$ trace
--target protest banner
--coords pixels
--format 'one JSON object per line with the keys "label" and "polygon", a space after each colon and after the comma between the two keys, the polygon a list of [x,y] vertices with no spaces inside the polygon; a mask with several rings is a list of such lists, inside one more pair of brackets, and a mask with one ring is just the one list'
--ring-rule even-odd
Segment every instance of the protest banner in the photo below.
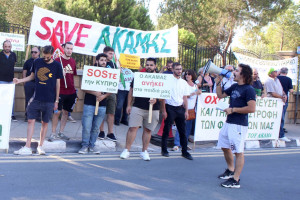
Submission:
{"label": "protest banner", "polygon": [[120,56],[119,61],[121,65],[121,67],[125,68],[134,69],[139,69],[140,67],[140,57],[138,56],[126,54],[121,53]]}
{"label": "protest banner", "polygon": [[[282,113],[283,103],[281,99],[273,98],[263,98],[263,100],[259,96],[256,100],[256,109],[255,113],[248,114],[248,130],[246,140],[263,140],[278,139]],[[201,141],[218,140],[219,133],[223,125],[226,121],[226,113],[220,110],[216,109],[217,104],[220,100],[228,103],[229,97],[222,99],[218,99],[216,94],[212,93],[203,93],[198,96],[197,108],[196,119],[195,136],[194,141]]]}
{"label": "protest banner", "polygon": [[[111,46],[115,51],[118,56],[121,52],[122,53],[140,56],[141,58],[154,57],[177,57],[178,53],[178,27],[177,25],[169,29],[158,31],[144,31],[127,28],[106,25],[61,14],[40,8],[35,5],[33,12],[28,44],[42,46],[50,44],[49,40],[53,34],[52,29],[53,29],[61,44],[70,41],[74,44],[74,53],[78,53],[95,56],[99,53],[102,53],[105,46]],[[105,44],[105,37],[108,38],[110,45]]]}
{"label": "protest banner", "polygon": [[[173,83],[173,75],[171,74],[164,74],[150,73],[146,73],[136,72],[134,75],[134,81],[133,96],[136,97],[143,97],[153,99],[153,98],[162,99],[167,99],[171,98],[170,94]],[[148,123],[151,123],[152,115],[152,106],[150,103],[149,108],[149,116]]]}
{"label": "protest banner", "polygon": [[292,80],[292,84],[295,85],[297,84],[298,64],[298,57],[291,58],[282,60],[263,60],[243,55],[239,53],[234,53],[234,54],[237,59],[239,63],[247,64],[248,65],[252,68],[256,68],[258,72],[260,79],[263,83],[267,80],[268,76],[268,72],[272,66],[275,70],[279,70],[283,67],[287,67],[289,71],[287,76],[291,78]]}
{"label": "protest banner", "polygon": [[4,149],[8,150],[9,146],[9,139],[11,123],[11,118],[13,103],[15,87],[15,84],[1,84],[0,87],[0,108],[1,112],[0,119],[0,149]]}
{"label": "protest banner", "polygon": [[[118,91],[118,87],[120,76],[120,70],[118,69],[104,68],[100,67],[88,66],[84,66],[81,88],[82,90],[86,90],[102,92],[113,93],[117,93]],[[95,110],[95,115],[99,114],[98,113],[98,109],[99,103],[97,100]]]}
{"label": "protest banner", "polygon": [[12,46],[12,51],[25,51],[25,35],[20,34],[8,33],[0,32],[0,49],[3,49],[3,45],[2,45],[4,41],[9,40],[11,42]]}

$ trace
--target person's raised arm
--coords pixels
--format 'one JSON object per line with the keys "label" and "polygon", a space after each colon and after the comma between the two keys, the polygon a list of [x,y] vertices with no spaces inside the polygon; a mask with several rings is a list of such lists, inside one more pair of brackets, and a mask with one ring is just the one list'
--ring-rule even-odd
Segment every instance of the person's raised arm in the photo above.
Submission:
{"label": "person's raised arm", "polygon": [[227,97],[228,95],[224,92],[223,94],[221,85],[222,79],[222,77],[221,76],[217,76],[217,78],[215,78],[216,90],[217,97],[221,99]]}

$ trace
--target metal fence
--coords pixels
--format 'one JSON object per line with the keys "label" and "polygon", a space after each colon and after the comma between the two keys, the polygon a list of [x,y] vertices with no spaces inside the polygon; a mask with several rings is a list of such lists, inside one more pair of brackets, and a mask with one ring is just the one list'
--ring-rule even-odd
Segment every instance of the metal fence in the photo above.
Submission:
{"label": "metal fence", "polygon": [[[197,45],[195,46],[191,46],[184,44],[179,44],[178,49],[178,58],[157,58],[157,65],[159,69],[166,64],[167,60],[171,60],[180,62],[184,69],[192,69],[196,71],[201,67],[205,65],[206,62],[211,58],[215,64],[220,67],[224,65],[222,59],[223,56],[226,64],[235,64],[236,62],[234,55],[231,51],[227,52],[222,51],[219,47],[201,47]],[[17,24],[6,23],[8,24],[0,24],[0,32],[4,32],[21,34],[25,34],[25,44],[29,43],[28,42],[29,32],[30,29],[31,28]],[[93,65],[93,56],[78,54],[74,53],[73,56],[76,61],[78,69],[83,69],[83,65]],[[17,56],[17,60],[16,67],[22,67],[25,61],[26,57],[26,52],[20,52],[16,51]],[[145,63],[145,59],[141,59],[141,64],[143,67]]]}

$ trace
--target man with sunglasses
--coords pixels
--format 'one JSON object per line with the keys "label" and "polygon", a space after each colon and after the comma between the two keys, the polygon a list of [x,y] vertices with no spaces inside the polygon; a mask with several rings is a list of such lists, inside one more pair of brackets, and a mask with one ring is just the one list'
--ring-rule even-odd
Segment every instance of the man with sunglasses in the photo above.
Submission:
{"label": "man with sunglasses", "polygon": [[[31,50],[31,58],[27,60],[24,64],[23,69],[23,78],[30,76],[34,61],[35,60],[40,57],[40,51],[38,47],[33,47]],[[30,80],[32,81],[29,81],[24,84],[25,100],[25,110],[26,110],[28,103],[31,97],[33,96],[35,88],[35,80]],[[27,112],[25,112],[25,122],[27,122]],[[40,121],[40,118],[36,120],[39,121]]]}

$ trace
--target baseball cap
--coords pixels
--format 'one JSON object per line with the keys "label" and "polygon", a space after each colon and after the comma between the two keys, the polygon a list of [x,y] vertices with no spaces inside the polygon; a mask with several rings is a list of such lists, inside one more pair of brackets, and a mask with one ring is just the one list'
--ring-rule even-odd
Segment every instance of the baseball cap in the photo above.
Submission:
{"label": "baseball cap", "polygon": [[277,69],[276,71],[273,67],[269,69],[271,70],[268,71],[268,75],[270,75],[272,72],[277,71]]}

